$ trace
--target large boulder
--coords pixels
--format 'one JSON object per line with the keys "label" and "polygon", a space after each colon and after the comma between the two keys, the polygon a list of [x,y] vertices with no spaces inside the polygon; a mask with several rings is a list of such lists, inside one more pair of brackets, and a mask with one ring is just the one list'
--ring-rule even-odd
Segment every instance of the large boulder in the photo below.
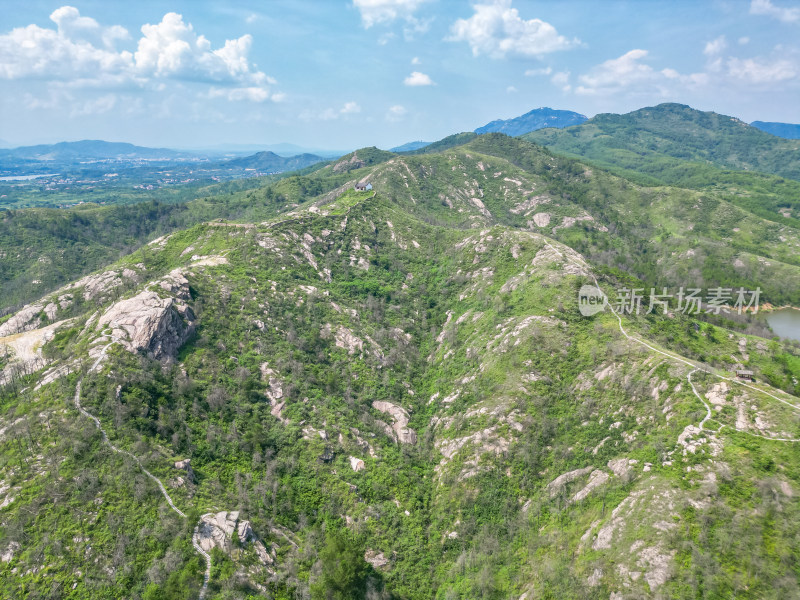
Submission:
{"label": "large boulder", "polygon": [[407,426],[409,421],[409,416],[407,411],[403,408],[392,403],[384,401],[374,401],[372,405],[374,409],[389,415],[393,418],[394,422],[392,426],[387,428],[387,434],[394,438],[401,443],[410,444],[415,444],[417,440],[417,435],[415,431]]}
{"label": "large boulder", "polygon": [[142,352],[157,359],[171,358],[193,333],[196,323],[195,316],[190,307],[171,298],[161,298],[156,292],[147,290],[142,292],[131,298],[120,301],[110,307],[98,320],[98,328],[102,329],[107,325],[111,327],[113,338],[132,352]]}

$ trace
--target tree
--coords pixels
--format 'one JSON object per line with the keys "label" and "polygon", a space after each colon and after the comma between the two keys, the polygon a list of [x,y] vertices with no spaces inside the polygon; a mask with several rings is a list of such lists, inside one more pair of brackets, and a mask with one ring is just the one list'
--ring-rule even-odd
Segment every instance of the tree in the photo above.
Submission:
{"label": "tree", "polygon": [[351,600],[364,598],[366,591],[366,583],[369,566],[364,559],[364,554],[362,546],[346,532],[332,531],[327,534],[326,545],[320,554],[322,572],[320,577],[311,587],[311,595],[313,600]]}

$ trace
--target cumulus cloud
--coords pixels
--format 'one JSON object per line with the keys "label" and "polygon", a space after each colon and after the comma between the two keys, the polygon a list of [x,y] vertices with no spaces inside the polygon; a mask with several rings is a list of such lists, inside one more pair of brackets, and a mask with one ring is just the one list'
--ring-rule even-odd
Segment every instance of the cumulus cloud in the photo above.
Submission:
{"label": "cumulus cloud", "polygon": [[362,22],[365,28],[369,28],[377,24],[384,23],[388,23],[400,18],[404,19],[417,25],[424,27],[421,23],[414,18],[414,14],[417,8],[429,0],[353,0],[353,5],[361,14]]}
{"label": "cumulus cloud", "polygon": [[570,79],[570,71],[561,71],[555,73],[551,78],[551,82],[555,85],[561,88],[563,92],[568,92],[571,90]]}
{"label": "cumulus cloud", "polygon": [[779,20],[786,23],[796,23],[800,22],[800,7],[792,7],[788,8],[776,6],[771,0],[752,0],[750,7],[750,14],[768,16]]}
{"label": "cumulus cloud", "polygon": [[587,74],[582,75],[578,78],[582,84],[576,91],[583,94],[593,94],[603,91],[610,91],[638,82],[652,79],[654,71],[650,66],[640,62],[649,55],[645,49],[634,49],[615,59],[609,59],[591,69]]}
{"label": "cumulus cloud", "polygon": [[706,84],[709,77],[703,73],[684,75],[669,67],[658,71],[643,61],[648,57],[648,51],[641,49],[634,49],[617,58],[608,60],[594,67],[588,72],[578,78],[581,84],[574,91],[579,94],[588,95],[613,94],[624,90],[653,94],[666,95],[675,84],[681,84],[685,86],[694,86]]}
{"label": "cumulus cloud", "polygon": [[417,65],[421,64],[421,59],[420,61],[419,57],[413,57],[411,61],[412,66],[413,65]]}
{"label": "cumulus cloud", "polygon": [[361,112],[361,108],[359,104],[353,101],[349,101],[339,108],[327,108],[320,111],[307,110],[300,114],[300,118],[305,121],[323,120],[324,121],[335,120],[348,115],[356,114]]}
{"label": "cumulus cloud", "polygon": [[547,67],[545,68],[529,69],[525,71],[525,76],[545,76],[550,75],[553,71],[551,67]]}
{"label": "cumulus cloud", "polygon": [[135,52],[115,49],[117,43],[130,38],[128,31],[119,26],[104,27],[92,18],[83,16],[72,6],[63,6],[49,15],[57,29],[39,27],[35,25],[17,28],[0,36],[0,78],[11,79],[36,78],[87,87],[135,85],[156,87],[165,81],[176,80],[214,84],[207,96],[261,102],[273,96],[269,87],[276,82],[251,64],[248,57],[252,42],[250,34],[228,41],[220,48],[214,49],[206,37],[195,32],[191,24],[184,22],[181,15],[170,12],[157,24],[145,24]]}
{"label": "cumulus cloud", "polygon": [[404,85],[413,87],[420,86],[428,86],[435,85],[432,79],[428,75],[418,71],[413,71],[409,76],[404,79]]}
{"label": "cumulus cloud", "polygon": [[407,110],[404,106],[400,105],[394,105],[390,106],[387,112],[386,119],[389,121],[399,121],[407,114]]}
{"label": "cumulus cloud", "polygon": [[715,56],[723,52],[727,47],[727,43],[726,39],[724,35],[717,38],[706,43],[703,52],[706,56]]}
{"label": "cumulus cloud", "polygon": [[101,45],[107,48],[113,48],[116,41],[130,38],[129,32],[123,27],[117,25],[108,27],[101,27],[97,21],[89,17],[81,16],[77,8],[69,6],[64,6],[57,9],[51,14],[50,19],[56,24],[59,35],[64,38],[76,41],[85,41],[97,45]]}
{"label": "cumulus cloud", "polygon": [[91,115],[96,115],[108,112],[117,106],[118,99],[116,94],[106,94],[93,100],[83,103],[73,108],[71,112],[71,117],[77,117]]}
{"label": "cumulus cloud", "polygon": [[492,3],[474,5],[474,13],[469,19],[458,19],[451,27],[451,34],[447,39],[451,41],[464,41],[468,43],[474,56],[485,54],[493,58],[502,58],[508,55],[527,57],[535,57],[556,51],[569,49],[581,43],[576,39],[570,40],[559,34],[553,26],[539,19],[522,19],[517,10],[511,7],[511,0],[496,0]]}
{"label": "cumulus cloud", "polygon": [[773,84],[790,80],[800,77],[800,66],[797,62],[784,58],[767,59],[763,58],[755,58],[741,59],[732,57],[727,60],[728,73],[734,80],[754,84]]}
{"label": "cumulus cloud", "polygon": [[340,110],[340,114],[355,114],[361,112],[361,107],[356,102],[352,101],[344,104],[344,105]]}

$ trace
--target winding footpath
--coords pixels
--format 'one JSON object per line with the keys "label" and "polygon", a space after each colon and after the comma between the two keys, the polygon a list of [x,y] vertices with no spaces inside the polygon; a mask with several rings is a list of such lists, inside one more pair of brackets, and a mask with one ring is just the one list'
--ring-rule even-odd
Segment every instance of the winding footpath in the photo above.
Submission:
{"label": "winding footpath", "polygon": [[[80,403],[83,377],[77,383],[74,399],[74,403],[78,411],[93,422],[102,435],[103,440],[114,452],[125,455],[134,460],[137,465],[145,475],[155,482],[171,509],[181,517],[186,519],[186,514],[177,507],[173,501],[162,481],[145,468],[139,458],[130,452],[120,448],[110,442],[108,435],[97,417],[88,412]],[[211,556],[199,546],[199,526],[196,526],[192,536],[192,544],[197,553],[204,558],[206,565],[203,584],[199,594],[199,600],[204,600],[210,579],[211,563]],[[111,340],[101,351],[99,356],[88,372],[95,371],[105,357],[108,349],[115,342]]]}
{"label": "winding footpath", "polygon": [[[772,393],[734,378],[724,376],[704,368],[700,365],[673,353],[661,350],[642,340],[629,334],[625,329],[620,315],[611,304],[607,303],[608,307],[618,320],[619,330],[627,340],[636,342],[654,352],[691,367],[692,371],[687,374],[687,379],[695,396],[702,402],[708,412],[705,417],[700,423],[698,428],[702,430],[704,425],[711,415],[710,408],[698,392],[690,378],[695,371],[702,370],[719,379],[733,383],[768,396],[800,412],[800,406],[779,397]],[[591,266],[581,259],[577,260],[573,257],[566,256],[545,240],[545,245],[566,260],[586,271],[593,281],[597,289],[601,289],[597,280],[591,270]],[[800,442],[800,439],[790,438],[773,438],[745,431],[739,432],[767,440],[787,442]]]}

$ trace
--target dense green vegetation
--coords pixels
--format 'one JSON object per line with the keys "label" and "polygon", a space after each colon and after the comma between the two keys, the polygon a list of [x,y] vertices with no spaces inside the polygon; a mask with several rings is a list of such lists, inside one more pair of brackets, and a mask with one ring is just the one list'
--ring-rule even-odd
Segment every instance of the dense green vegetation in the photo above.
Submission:
{"label": "dense green vegetation", "polygon": [[[565,129],[543,129],[524,135],[525,139],[568,153],[650,174],[652,161],[657,159],[662,165],[661,170],[678,170],[683,162],[708,164],[725,168],[774,174],[796,180],[800,179],[800,161],[797,141],[778,138],[753,127],[735,118],[710,112],[698,111],[684,105],[668,103],[642,109],[626,114],[600,114],[582,124]],[[641,163],[636,167],[637,156]]]}
{"label": "dense green vegetation", "polygon": [[[88,301],[77,286],[69,303],[30,316],[31,327],[59,324],[52,336],[41,337],[41,358],[13,369],[26,325],[3,341],[11,351],[0,352],[0,504],[0,597],[155,600],[198,597],[205,564],[190,542],[202,514],[238,511],[269,558],[235,532],[213,550],[208,600],[318,599],[693,598],[788,598],[800,594],[800,446],[783,440],[800,438],[800,344],[775,339],[750,316],[663,314],[581,316],[577,308],[577,290],[597,278],[612,302],[619,287],[759,285],[771,301],[796,302],[800,285],[797,226],[731,200],[731,191],[643,184],[521,140],[492,134],[444,143],[438,151],[403,156],[367,148],[315,170],[246,190],[184,202],[3,213],[3,247],[18,252],[3,278],[19,282],[4,298],[7,305],[37,297],[22,281],[47,277],[50,289],[96,267],[134,275],[105,283]],[[160,341],[193,318],[196,329],[177,351],[161,358],[124,348],[131,330],[163,314],[138,305],[135,321],[98,326],[98,318],[127,298],[154,298],[165,301],[172,320],[152,330]],[[114,452],[74,403],[79,380],[83,405],[107,428],[111,444],[132,454],[162,482],[186,518],[178,515],[132,457]],[[745,174],[735,185],[771,195],[770,176]],[[731,380],[737,367],[755,372],[750,388]],[[374,192],[356,192],[353,182],[373,182]],[[175,464],[190,458],[191,472]]]}

